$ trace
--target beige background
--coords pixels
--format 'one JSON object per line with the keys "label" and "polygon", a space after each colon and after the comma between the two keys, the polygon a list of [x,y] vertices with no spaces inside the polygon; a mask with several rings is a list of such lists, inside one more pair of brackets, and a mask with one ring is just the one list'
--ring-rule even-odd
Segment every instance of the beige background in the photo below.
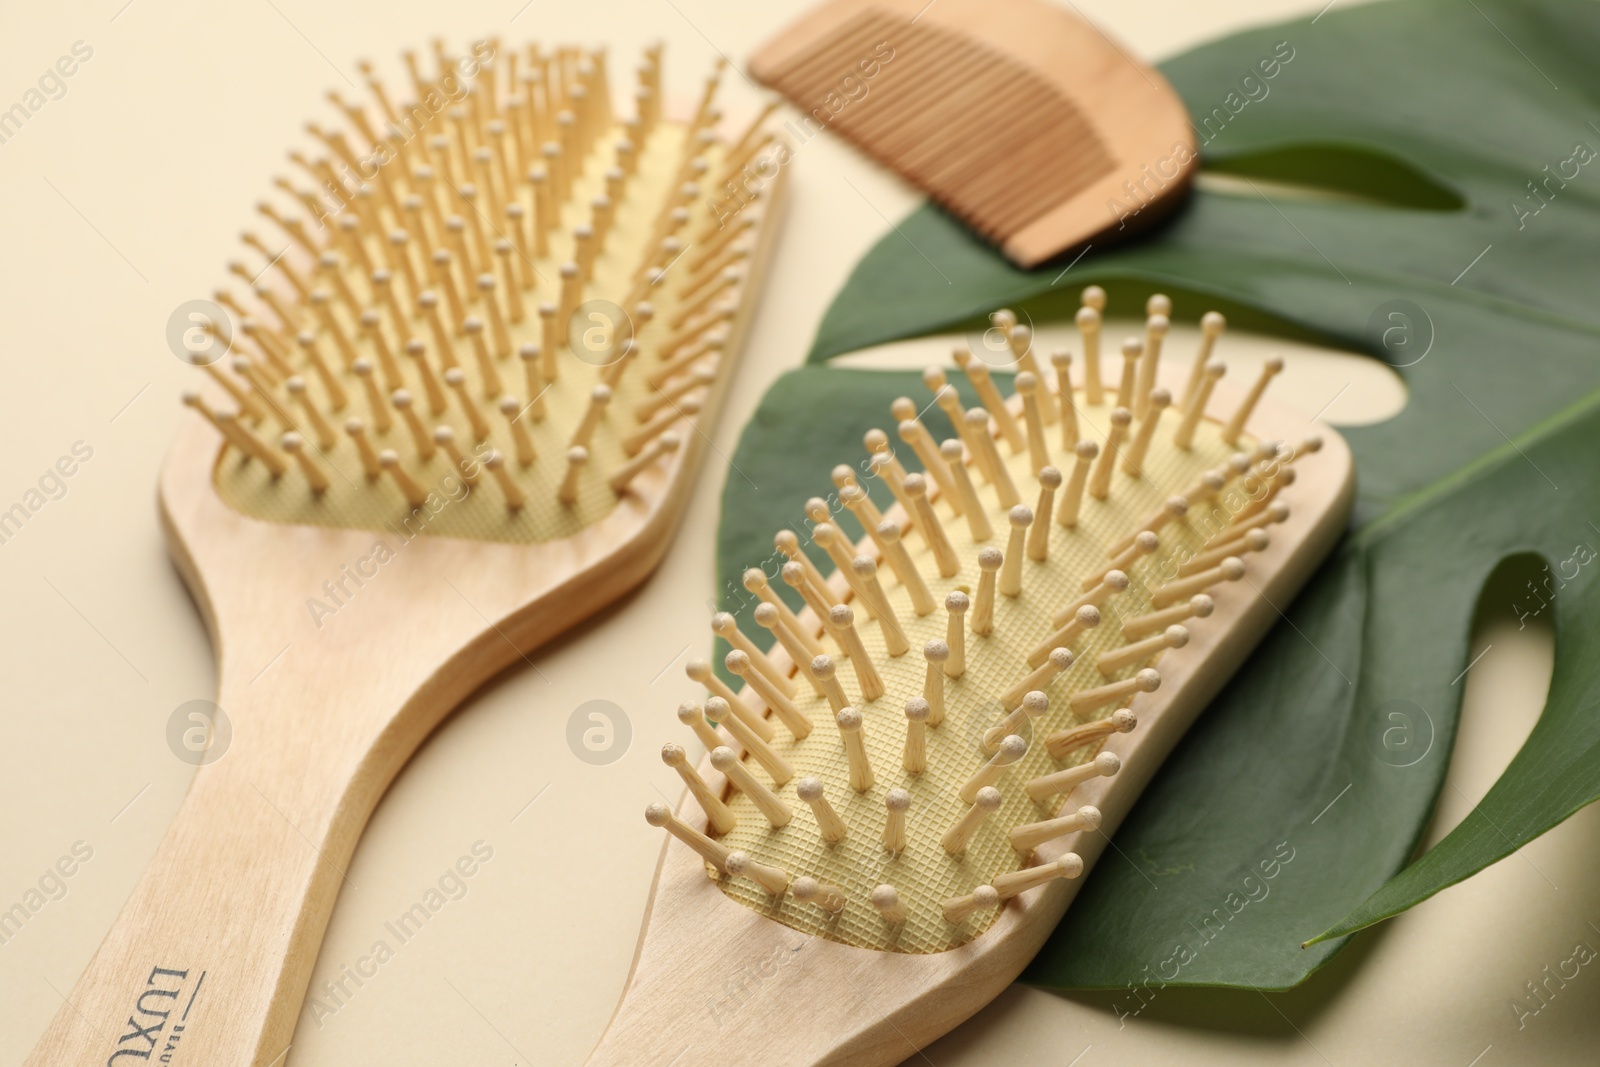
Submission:
{"label": "beige background", "polygon": [[[651,36],[668,40],[671,83],[690,92],[717,50],[738,61],[798,5],[676,0],[576,4],[501,2],[322,4],[298,0],[244,0],[224,6],[164,0],[11,7],[0,40],[0,107],[8,106],[79,39],[95,54],[0,153],[4,244],[0,259],[0,345],[8,378],[0,396],[0,507],[8,507],[80,438],[95,455],[0,553],[4,743],[0,748],[0,908],[17,900],[79,840],[94,856],[0,953],[0,1063],[19,1063],[111,922],[180,800],[191,771],[167,750],[164,726],[177,704],[213,694],[210,650],[196,614],[158,539],[152,486],[187,377],[162,340],[168,312],[218,285],[237,233],[307,117],[327,117],[320,96],[366,55],[385,63],[436,32],[609,43],[620,61]],[[723,470],[711,465],[661,574],[628,601],[478,694],[424,747],[379,808],[357,852],[317,969],[317,985],[353,961],[476,840],[491,844],[495,856],[450,904],[330,1018],[304,1014],[289,1058],[293,1064],[580,1064],[606,1022],[624,981],[659,842],[638,811],[677,780],[655,753],[678,729],[670,710],[691,692],[680,662],[709,645],[703,624]],[[1019,986],[912,1061],[942,1067],[984,1063],[1511,1063],[1592,1060],[1600,1031],[1591,966],[1520,1030],[1510,1004],[1543,966],[1567,959],[1578,940],[1600,946],[1600,853],[1591,809],[1510,859],[1358,941],[1303,989],[1287,995],[1164,993],[1139,1016],[1119,1022],[1107,995],[1059,996]],[[822,311],[854,262],[917,198],[830,136],[810,143],[794,163],[792,212],[754,339],[715,441],[725,454],[768,383],[800,361]],[[1491,612],[1475,640],[1487,653],[1465,677],[1465,724],[1431,841],[1443,835],[1485,791],[1531,727],[1544,697],[1551,655],[1548,633],[1518,630],[1507,605]],[[1161,57],[1227,30],[1278,14],[1316,11],[1321,3],[1084,1],[1081,9],[1148,57]],[[1368,362],[1296,348],[1276,398],[1339,421],[1382,418],[1404,403],[1398,384]],[[594,697],[615,702],[632,718],[632,749],[605,768],[579,762],[564,741],[568,714]],[[1278,346],[1234,336],[1225,354],[1241,370]],[[886,356],[918,364],[945,347],[928,341]],[[734,101],[752,95],[732,77]]]}

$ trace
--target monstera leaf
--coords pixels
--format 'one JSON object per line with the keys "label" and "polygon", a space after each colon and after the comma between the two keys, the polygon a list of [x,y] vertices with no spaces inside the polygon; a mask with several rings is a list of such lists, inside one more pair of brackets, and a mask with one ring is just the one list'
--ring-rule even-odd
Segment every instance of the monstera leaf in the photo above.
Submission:
{"label": "monstera leaf", "polygon": [[[1213,306],[1389,360],[1410,390],[1406,410],[1386,423],[1346,431],[1359,463],[1360,493],[1354,530],[1159,773],[1027,977],[1043,985],[1097,989],[1151,983],[1289,988],[1327,960],[1354,931],[1405,909],[1505,856],[1600,796],[1600,604],[1593,563],[1600,535],[1600,309],[1592,266],[1600,243],[1600,132],[1587,105],[1600,91],[1600,7],[1553,0],[1422,0],[1325,9],[1319,17],[1232,36],[1168,62],[1163,69],[1189,105],[1208,170],[1233,172],[1240,195],[1198,190],[1175,219],[1137,242],[1020,272],[931,206],[906,218],[860,264],[820,326],[812,362],[893,338],[969,325],[1002,304],[1066,320],[1084,283],[1113,283],[1111,314],[1138,314],[1135,299],[1156,288],[1173,294],[1179,318]],[[1409,867],[1440,788],[1455,734],[1473,611],[1490,574],[1510,557],[1551,567],[1540,596],[1557,634],[1554,674],[1543,717],[1502,778],[1463,823]],[[782,379],[745,434],[726,490],[720,561],[734,591],[739,568],[770,553],[772,516],[753,529],[746,517],[815,492],[818,461],[852,461],[861,430],[881,423],[888,398],[917,391],[914,379],[815,366]],[[1282,182],[1326,186],[1351,195],[1314,202],[1279,194]],[[818,439],[838,440],[839,456],[816,456]],[[818,437],[819,418],[838,436]],[[1107,212],[1134,211],[1134,197]]]}

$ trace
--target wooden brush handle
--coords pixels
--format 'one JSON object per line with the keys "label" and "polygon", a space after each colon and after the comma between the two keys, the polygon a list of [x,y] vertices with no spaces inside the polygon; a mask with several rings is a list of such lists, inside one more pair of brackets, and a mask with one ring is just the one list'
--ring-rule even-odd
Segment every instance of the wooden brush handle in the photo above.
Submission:
{"label": "wooden brush handle", "polygon": [[[235,726],[230,747],[220,759],[200,769],[143,878],[30,1058],[27,1067],[154,1064],[171,1051],[171,1062],[264,1067],[282,1063],[325,928],[356,841],[374,803],[412,746],[381,744],[356,736],[371,719],[362,704],[370,689],[350,682],[353,664],[333,676],[308,652],[296,663],[287,657],[253,685],[224,686],[220,701]],[[320,731],[294,727],[309,711],[324,721]]]}

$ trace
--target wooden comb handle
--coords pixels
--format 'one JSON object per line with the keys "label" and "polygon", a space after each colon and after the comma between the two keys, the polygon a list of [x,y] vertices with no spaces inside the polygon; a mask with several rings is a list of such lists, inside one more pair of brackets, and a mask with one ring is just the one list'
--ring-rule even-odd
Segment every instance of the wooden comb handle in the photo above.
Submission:
{"label": "wooden comb handle", "polygon": [[[234,737],[220,760],[199,768],[183,803],[131,897],[29,1059],[26,1067],[156,1064],[170,1051],[171,1062],[266,1067],[283,1062],[331,910],[362,827],[392,776],[442,712],[394,715],[395,707],[421,702],[413,697],[384,709],[394,684],[361,685],[359,662],[335,666],[310,647],[278,664],[252,684],[224,682],[219,702],[233,721]],[[388,721],[392,728],[372,737],[367,724]]]}

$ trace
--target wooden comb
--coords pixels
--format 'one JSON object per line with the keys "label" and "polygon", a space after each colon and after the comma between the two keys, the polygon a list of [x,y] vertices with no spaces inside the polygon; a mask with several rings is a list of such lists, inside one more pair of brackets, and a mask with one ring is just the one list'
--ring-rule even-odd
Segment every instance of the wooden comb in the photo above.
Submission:
{"label": "wooden comb", "polygon": [[[1103,290],[1086,290],[1080,386],[1072,383],[1072,356],[1055,353],[1047,370],[1006,311],[994,322],[1013,338],[1016,395],[1005,401],[985,362],[960,349],[955,356],[984,405],[966,412],[941,367],[924,374],[932,398],[899,398],[890,409],[908,453],[903,463],[881,429],[866,434],[867,462],[833,470],[834,493],[807,503],[811,537],[834,563],[827,576],[802,554],[795,531],[777,534],[781,578],[805,598],[798,615],[774,595],[762,568],[746,571],[751,621],[777,638],[764,653],[731,614],[716,616],[712,630],[732,643],[726,665],[745,682],[736,692],[695,661],[687,669],[711,691],[705,704],[680,707],[679,718],[711,752],[696,770],[676,743],[662,752],[689,787],[678,813],[652,803],[645,817],[669,831],[625,995],[590,1065],[716,1063],[889,1065],[904,1060],[986,1004],[1018,975],[1057,923],[1089,868],[1173,745],[1272,624],[1340,534],[1354,498],[1353,466],[1344,441],[1261,399],[1282,360],[1272,360],[1248,390],[1230,389],[1212,355],[1223,317],[1209,312],[1192,369],[1156,366],[1171,304],[1153,296],[1146,338],[1126,341],[1115,385],[1101,381],[1099,347]],[[937,443],[917,416],[935,403],[950,414],[959,436]],[[897,502],[880,514],[862,487],[882,477]],[[858,523],[868,535],[852,543],[843,522]]]}
{"label": "wooden comb", "polygon": [[390,780],[446,713],[489,677],[639,584],[663,557],[708,442],[698,425],[714,415],[742,344],[779,219],[780,171],[748,183],[737,221],[713,214],[698,189],[738,174],[774,142],[758,121],[730,144],[717,134],[717,68],[687,123],[663,117],[660,48],[646,50],[632,119],[613,118],[604,52],[511,50],[483,41],[461,57],[436,42],[433,74],[407,53],[411,100],[396,101],[366,65],[372,104],[337,104],[340,128],[309,127],[327,155],[290,157],[314,185],[278,180],[298,209],[260,208],[281,232],[281,244],[245,234],[263,266],[230,265],[255,290],[252,308],[217,294],[240,319],[230,360],[227,322],[215,321],[206,392],[185,395],[191,409],[160,478],[160,510],[171,553],[206,619],[219,662],[219,702],[233,731],[227,751],[194,754],[201,767],[153,862],[28,1063],[265,1065],[282,1063],[324,930],[361,829]]}
{"label": "wooden comb", "polygon": [[1106,232],[1150,224],[1181,199],[1199,161],[1185,107],[1158,72],[1135,59],[1094,26],[1043,0],[833,0],[805,14],[764,46],[749,60],[752,75],[787,96],[802,112],[787,124],[797,141],[833,129],[909,180],[1022,267],[1030,267]]}

